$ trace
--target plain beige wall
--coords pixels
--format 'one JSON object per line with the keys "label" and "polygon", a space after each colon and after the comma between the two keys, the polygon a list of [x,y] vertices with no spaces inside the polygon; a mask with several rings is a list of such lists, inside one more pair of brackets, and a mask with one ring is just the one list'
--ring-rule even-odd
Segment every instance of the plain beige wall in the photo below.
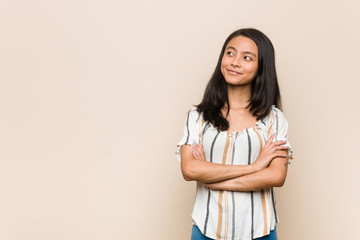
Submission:
{"label": "plain beige wall", "polygon": [[154,1],[64,0],[3,1],[0,6],[0,240],[135,239],[189,239],[195,184],[183,181],[174,153],[176,144],[181,137],[186,111],[200,101],[206,84],[214,68],[224,40],[233,31],[242,27],[257,27],[269,36],[276,48],[277,64],[283,99],[284,112],[290,124],[289,135],[295,154],[285,186],[276,190],[280,219],[278,231],[280,240],[357,239],[360,213],[359,135],[359,41],[359,0],[334,1],[324,0],[288,1],[284,0],[268,1],[218,1],[210,0]]}

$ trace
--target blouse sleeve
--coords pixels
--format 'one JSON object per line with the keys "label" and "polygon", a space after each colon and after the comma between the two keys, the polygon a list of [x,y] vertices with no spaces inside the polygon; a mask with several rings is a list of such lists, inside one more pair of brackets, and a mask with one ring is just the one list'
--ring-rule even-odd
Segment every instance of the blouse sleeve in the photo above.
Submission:
{"label": "blouse sleeve", "polygon": [[283,145],[288,147],[288,159],[289,165],[293,156],[293,152],[290,143],[289,143],[287,134],[288,128],[288,123],[283,113],[278,109],[274,109],[275,113],[275,120],[274,124],[273,133],[275,134],[275,138],[274,141],[285,141],[287,142]]}
{"label": "blouse sleeve", "polygon": [[199,115],[195,107],[188,112],[188,113],[186,117],[185,125],[183,130],[184,134],[183,136],[177,145],[177,148],[175,154],[179,162],[181,161],[181,147],[182,145],[191,144],[194,142],[199,143],[200,138],[200,134]]}

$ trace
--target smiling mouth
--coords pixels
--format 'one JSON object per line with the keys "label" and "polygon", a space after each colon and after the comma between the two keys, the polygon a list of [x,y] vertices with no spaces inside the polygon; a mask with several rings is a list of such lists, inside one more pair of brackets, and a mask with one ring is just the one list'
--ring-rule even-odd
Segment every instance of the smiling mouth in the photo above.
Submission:
{"label": "smiling mouth", "polygon": [[243,74],[239,72],[233,70],[227,69],[227,71],[231,74],[235,75],[238,74]]}

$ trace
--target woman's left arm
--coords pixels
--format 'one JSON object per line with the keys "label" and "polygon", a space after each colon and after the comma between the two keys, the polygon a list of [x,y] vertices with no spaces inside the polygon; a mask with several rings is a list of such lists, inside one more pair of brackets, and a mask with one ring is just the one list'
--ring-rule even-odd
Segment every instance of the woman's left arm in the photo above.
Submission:
{"label": "woman's left arm", "polygon": [[[204,184],[211,189],[216,190],[239,191],[254,191],[268,188],[273,187],[280,187],[284,184],[286,177],[287,173],[288,159],[287,157],[283,158],[274,158],[268,167],[260,171],[250,174],[229,180],[208,184]],[[281,151],[285,154],[288,152],[283,150]]]}

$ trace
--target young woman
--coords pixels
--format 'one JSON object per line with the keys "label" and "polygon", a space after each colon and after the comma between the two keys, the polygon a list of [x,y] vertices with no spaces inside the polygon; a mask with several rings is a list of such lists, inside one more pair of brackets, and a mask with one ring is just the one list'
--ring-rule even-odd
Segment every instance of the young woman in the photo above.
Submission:
{"label": "young woman", "polygon": [[293,156],[287,137],[288,124],[283,114],[280,110],[280,96],[275,67],[274,49],[270,40],[259,30],[246,28],[235,31],[225,41],[215,70],[207,86],[201,103],[188,112],[184,129],[184,135],[178,145],[176,154],[181,162],[181,170],[186,181],[197,181],[197,188],[192,218],[194,223],[192,234],[192,239],[230,239],[238,240],[259,239],[277,239],[275,226],[278,221],[278,217],[275,202],[273,187],[281,187],[285,181],[289,159]]}

